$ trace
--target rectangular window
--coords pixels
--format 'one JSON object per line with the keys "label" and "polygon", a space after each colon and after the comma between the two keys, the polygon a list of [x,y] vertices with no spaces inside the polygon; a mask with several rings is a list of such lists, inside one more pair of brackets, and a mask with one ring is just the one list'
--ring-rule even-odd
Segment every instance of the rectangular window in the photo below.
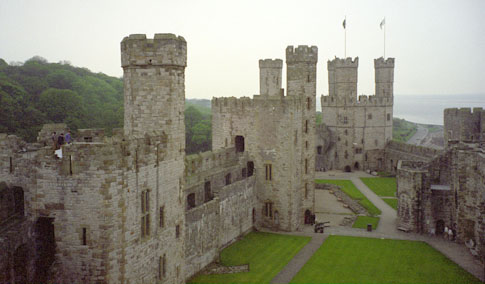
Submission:
{"label": "rectangular window", "polygon": [[343,124],[347,124],[348,123],[348,119],[345,115],[344,117]]}
{"label": "rectangular window", "polygon": [[309,98],[307,98],[307,110],[310,110],[311,106],[311,99]]}
{"label": "rectangular window", "polygon": [[270,202],[265,202],[264,211],[264,215],[267,217],[272,217],[273,215],[272,208],[272,204],[274,203]]}
{"label": "rectangular window", "polygon": [[308,174],[308,159],[305,159],[305,174]]}
{"label": "rectangular window", "polygon": [[387,121],[390,121],[390,114],[387,114]]}
{"label": "rectangular window", "polygon": [[69,174],[71,175],[73,174],[72,167],[72,155],[69,155]]}
{"label": "rectangular window", "polygon": [[162,228],[163,228],[165,223],[164,216],[164,206],[162,206],[161,208],[160,206],[160,211],[159,216],[160,214],[159,218],[160,218],[159,222],[159,226]]}
{"label": "rectangular window", "polygon": [[87,245],[87,230],[86,228],[82,228],[82,245]]}
{"label": "rectangular window", "polygon": [[165,277],[166,275],[166,256],[164,253],[162,260],[162,277]]}
{"label": "rectangular window", "polygon": [[305,183],[305,200],[308,196],[308,183]]}
{"label": "rectangular window", "polygon": [[176,238],[179,238],[180,234],[180,225],[176,225]]}
{"label": "rectangular window", "polygon": [[148,190],[144,190],[141,194],[141,236],[144,237],[149,236],[150,232],[150,227],[149,200],[149,192]]}
{"label": "rectangular window", "polygon": [[368,114],[368,118],[369,120],[372,119],[372,114],[370,114],[372,113]]}
{"label": "rectangular window", "polygon": [[266,173],[265,178],[266,180],[271,181],[272,179],[272,164],[265,164],[265,175]]}
{"label": "rectangular window", "polygon": [[9,168],[10,168],[9,172],[12,173],[13,173],[14,170],[13,165],[13,158],[11,157],[9,157]]}
{"label": "rectangular window", "polygon": [[304,132],[307,133],[308,133],[308,120],[305,120],[305,125]]}
{"label": "rectangular window", "polygon": [[308,141],[305,141],[305,147],[308,151]]}

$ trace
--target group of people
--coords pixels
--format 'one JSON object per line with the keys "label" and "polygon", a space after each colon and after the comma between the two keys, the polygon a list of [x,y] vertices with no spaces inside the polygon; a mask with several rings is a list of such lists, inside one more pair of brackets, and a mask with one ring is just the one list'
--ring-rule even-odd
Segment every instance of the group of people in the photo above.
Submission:
{"label": "group of people", "polygon": [[444,232],[444,238],[451,241],[454,241],[456,237],[456,230],[452,229],[451,227],[449,228],[446,226],[445,225]]}
{"label": "group of people", "polygon": [[60,149],[61,146],[65,144],[70,144],[72,140],[71,135],[69,129],[64,136],[64,132],[59,135],[55,132],[52,133],[52,137],[51,137],[53,144],[54,151]]}

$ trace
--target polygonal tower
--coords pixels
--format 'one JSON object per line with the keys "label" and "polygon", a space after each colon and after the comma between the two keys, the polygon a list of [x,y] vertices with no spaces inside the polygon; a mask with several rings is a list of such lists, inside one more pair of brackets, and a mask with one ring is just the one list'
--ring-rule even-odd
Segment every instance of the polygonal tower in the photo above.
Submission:
{"label": "polygonal tower", "polygon": [[394,58],[389,58],[385,59],[381,57],[382,58],[374,59],[375,75],[375,95],[378,97],[392,97],[393,95],[394,68]]}
{"label": "polygonal tower", "polygon": [[260,76],[260,95],[266,95],[273,96],[282,94],[282,71],[283,61],[280,59],[266,59],[262,60],[259,60]]}
{"label": "polygonal tower", "polygon": [[314,212],[314,182],[315,172],[316,112],[316,65],[318,61],[318,48],[315,46],[299,46],[296,48],[289,46],[286,50],[287,74],[287,88],[288,96],[299,96],[302,114],[300,143],[297,150],[301,151],[300,156],[300,165],[296,167],[299,171],[302,182],[298,184],[302,202],[302,207],[298,210],[300,214],[299,219],[307,221],[310,214]]}

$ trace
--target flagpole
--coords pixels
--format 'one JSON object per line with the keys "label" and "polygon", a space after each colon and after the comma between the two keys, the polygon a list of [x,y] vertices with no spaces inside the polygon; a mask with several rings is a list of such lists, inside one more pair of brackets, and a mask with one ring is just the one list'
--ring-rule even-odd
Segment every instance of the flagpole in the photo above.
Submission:
{"label": "flagpole", "polygon": [[346,15],[344,19],[344,20],[342,24],[343,24],[344,32],[344,60],[346,57],[346,25],[347,27],[346,19]]}
{"label": "flagpole", "polygon": [[383,56],[385,60],[385,48],[386,34],[386,28],[385,17],[384,20],[384,56]]}

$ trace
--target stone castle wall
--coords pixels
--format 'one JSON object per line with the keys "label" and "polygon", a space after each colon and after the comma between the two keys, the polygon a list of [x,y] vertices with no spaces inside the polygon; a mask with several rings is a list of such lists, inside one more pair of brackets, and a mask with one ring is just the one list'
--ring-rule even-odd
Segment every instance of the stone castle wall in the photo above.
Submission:
{"label": "stone castle wall", "polygon": [[450,108],[444,110],[444,135],[445,147],[448,147],[448,140],[465,141],[481,141],[485,140],[485,110],[482,108],[461,108]]}

